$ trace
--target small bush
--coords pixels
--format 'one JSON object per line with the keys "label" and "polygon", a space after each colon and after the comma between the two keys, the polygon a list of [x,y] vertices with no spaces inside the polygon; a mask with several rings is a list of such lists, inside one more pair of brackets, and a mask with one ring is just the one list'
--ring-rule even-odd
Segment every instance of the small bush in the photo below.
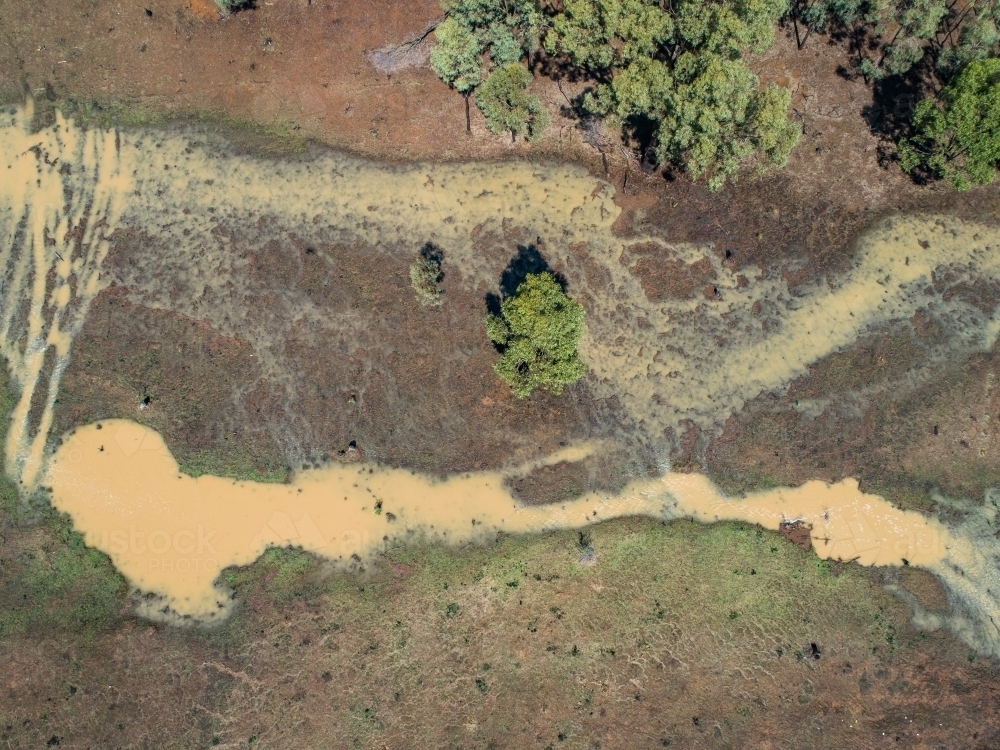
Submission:
{"label": "small bush", "polygon": [[421,255],[410,267],[410,275],[411,285],[422,305],[440,305],[442,290],[437,286],[442,277],[440,257],[430,252],[426,249]]}
{"label": "small bush", "polygon": [[559,395],[565,385],[575,382],[586,373],[586,365],[579,359],[578,348],[583,331],[584,310],[580,304],[567,296],[551,273],[529,274],[515,294],[502,302],[500,315],[488,315],[486,323],[488,337],[502,350],[502,359],[494,365],[494,370],[511,388],[518,398],[527,397],[537,386]]}
{"label": "small bush", "polygon": [[215,0],[216,5],[224,12],[229,13],[234,13],[243,10],[255,8],[256,4],[255,0]]}

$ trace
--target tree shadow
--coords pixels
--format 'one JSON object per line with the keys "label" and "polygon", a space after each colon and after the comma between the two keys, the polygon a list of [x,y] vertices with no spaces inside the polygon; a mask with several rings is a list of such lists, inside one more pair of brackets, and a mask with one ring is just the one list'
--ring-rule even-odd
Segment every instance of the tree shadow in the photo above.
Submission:
{"label": "tree shadow", "polygon": [[624,145],[632,151],[638,159],[645,173],[650,174],[659,166],[657,161],[655,145],[658,126],[657,122],[651,118],[641,115],[634,115],[629,117],[624,121],[622,129],[622,137]]}
{"label": "tree shadow", "polygon": [[533,243],[528,245],[518,245],[517,254],[512,257],[501,275],[500,284],[501,295],[505,299],[515,295],[519,286],[525,281],[528,275],[537,274],[545,272],[551,273],[564,291],[566,290],[566,280],[559,274],[554,272]]}
{"label": "tree shadow", "polygon": [[872,103],[862,108],[862,114],[872,134],[879,138],[878,157],[879,164],[884,168],[897,160],[896,143],[912,134],[912,120],[916,107],[929,91],[932,71],[928,70],[928,64],[925,60],[902,75],[893,75],[874,82],[872,88]]}
{"label": "tree shadow", "polygon": [[565,81],[573,83],[584,81],[595,83],[610,82],[610,76],[597,73],[579,65],[575,65],[567,55],[558,55],[536,54],[529,61],[529,67],[533,72],[547,77],[555,81]]}
{"label": "tree shadow", "polygon": [[420,253],[421,258],[435,263],[439,266],[443,264],[444,256],[443,251],[440,247],[429,241],[422,246]]}
{"label": "tree shadow", "polygon": [[500,278],[500,294],[491,292],[486,295],[485,300],[487,312],[493,315],[500,315],[502,301],[515,295],[518,289],[528,276],[545,272],[552,274],[556,281],[565,293],[567,286],[566,278],[553,270],[534,244],[517,246],[517,252],[509,261]]}

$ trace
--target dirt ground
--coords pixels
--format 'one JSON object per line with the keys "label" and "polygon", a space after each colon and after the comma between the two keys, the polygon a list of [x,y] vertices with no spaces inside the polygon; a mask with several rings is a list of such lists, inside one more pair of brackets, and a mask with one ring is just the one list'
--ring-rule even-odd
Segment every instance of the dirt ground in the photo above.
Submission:
{"label": "dirt ground", "polygon": [[[773,533],[743,538],[741,530],[626,522],[598,527],[586,538],[561,535],[444,555],[441,550],[396,550],[367,578],[330,577],[315,560],[279,554],[231,575],[244,605],[222,632],[195,633],[150,626],[118,612],[101,629],[81,634],[72,619],[0,636],[0,740],[12,747],[413,747],[565,747],[668,747],[991,748],[1000,746],[998,669],[943,632],[916,632],[905,605],[883,587],[899,585],[931,612],[948,609],[937,580],[920,572],[826,566]],[[264,305],[277,283],[293,287],[333,309],[345,304],[370,317],[375,346],[341,359],[291,340],[286,349],[304,383],[293,403],[277,398],[244,343],[173,312],[137,306],[116,286],[101,293],[75,345],[56,410],[57,432],[97,419],[128,416],[160,430],[186,470],[279,480],[298,468],[275,426],[302,418],[310,429],[294,453],[308,464],[362,457],[436,473],[493,468],[556,450],[568,437],[616,437],[620,447],[583,464],[559,464],[511,482],[525,502],[555,502],[653,470],[644,448],[620,441],[627,428],[617,404],[594,401],[584,387],[516,403],[489,370],[494,353],[480,333],[483,297],[444,285],[449,312],[414,304],[404,261],[384,255],[373,269],[362,248],[301,246],[294,275],[265,250],[256,257],[255,305]],[[440,13],[436,2],[279,0],[221,19],[204,0],[153,0],[128,6],[111,0],[8,0],[0,14],[0,97],[14,102],[26,93],[97,120],[131,126],[185,116],[250,132],[256,148],[292,151],[310,140],[382,159],[572,158],[605,176],[602,156],[565,112],[534,147],[489,134],[476,111],[467,135],[463,101],[421,66],[379,74],[365,54],[414,37]],[[899,388],[900,376],[931,352],[940,332],[918,319],[871,334],[816,364],[783,394],[763,394],[732,416],[721,436],[678,429],[674,466],[705,471],[731,491],[847,476],[907,507],[932,510],[936,491],[975,501],[1000,479],[996,352],[941,363]],[[643,171],[636,157],[602,145],[623,214],[617,228],[624,234],[656,233],[669,242],[710,242],[735,270],[783,272],[792,288],[846,267],[856,235],[885,214],[930,209],[991,222],[1000,214],[1000,190],[979,189],[960,195],[939,186],[916,186],[885,159],[879,128],[914,104],[906,95],[874,97],[866,82],[838,75],[844,48],[813,36],[801,52],[783,31],[776,47],[751,65],[763,80],[790,87],[803,138],[784,171],[711,194],[702,185]],[[68,532],[5,516],[0,542],[4,608],[42,594],[10,582],[39,560],[55,568]],[[650,298],[712,296],[712,268],[663,264],[651,248],[634,247],[626,260]],[[729,590],[735,579],[740,591],[785,596],[779,624],[746,618]],[[555,114],[586,84],[542,79],[532,84]],[[119,237],[107,264],[128,264],[134,236]],[[993,308],[1000,289],[955,289]],[[319,253],[336,259],[339,274],[329,278],[316,265]],[[520,239],[512,235],[483,252],[507,253]],[[102,584],[105,597],[127,612],[115,586]],[[774,554],[788,567],[763,581]],[[63,588],[55,596],[86,598],[88,589]]]}

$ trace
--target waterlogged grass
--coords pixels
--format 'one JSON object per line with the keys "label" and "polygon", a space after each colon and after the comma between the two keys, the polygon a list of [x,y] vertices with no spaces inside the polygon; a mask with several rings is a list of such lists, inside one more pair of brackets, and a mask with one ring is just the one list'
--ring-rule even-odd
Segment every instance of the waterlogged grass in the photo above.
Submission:
{"label": "waterlogged grass", "polygon": [[[271,550],[250,567],[226,570],[223,580],[236,590],[240,603],[231,621],[196,636],[256,669],[282,673],[307,668],[327,702],[337,706],[335,719],[326,723],[322,739],[329,747],[377,746],[405,730],[407,746],[484,746],[473,739],[502,736],[539,716],[541,701],[553,712],[539,747],[578,746],[588,721],[600,722],[601,709],[624,711],[641,727],[649,721],[648,706],[670,706],[670,716],[699,716],[697,686],[743,685],[752,693],[769,691],[776,680],[807,702],[814,666],[886,657],[908,645],[907,610],[860,567],[824,562],[770,532],[744,524],[659,523],[641,518],[604,523],[582,532],[557,532],[535,537],[505,537],[489,545],[459,549],[423,544],[392,548],[360,572],[337,572],[327,563],[299,550]],[[725,732],[736,732],[760,710],[748,697],[744,712],[727,712]],[[302,713],[276,718],[274,737],[283,732],[311,709],[302,706]],[[446,707],[449,726],[427,719]],[[230,712],[251,708],[233,695]]]}
{"label": "waterlogged grass", "polygon": [[213,451],[190,452],[182,450],[178,452],[177,458],[180,471],[192,477],[207,475],[265,483],[285,483],[288,479],[289,471],[287,466],[275,466],[276,457],[259,455],[248,448],[238,446],[224,454]]}
{"label": "waterlogged grass", "polygon": [[[819,639],[860,639],[875,649],[895,646],[897,607],[893,599],[873,585],[865,569],[820,560],[776,535],[754,526],[730,523],[707,526],[686,521],[663,524],[639,518],[601,524],[583,532],[560,532],[537,537],[505,537],[493,545],[456,550],[439,545],[402,547],[391,550],[362,574],[331,572],[326,564],[302,551],[272,549],[250,567],[226,570],[222,579],[246,601],[260,602],[262,597],[281,606],[296,601],[322,601],[370,632],[391,631],[401,622],[422,619],[443,637],[470,628],[490,627],[505,635],[534,633],[554,626],[574,643],[563,644],[575,657],[635,646],[640,639],[670,639],[681,633],[694,642],[711,630],[738,653],[747,637],[770,642],[790,654]],[[248,615],[243,608],[228,626],[234,636]]]}
{"label": "waterlogged grass", "polygon": [[[60,514],[47,505],[30,509],[19,499],[16,486],[0,471],[0,639],[25,633],[48,634],[54,630],[71,631],[87,637],[117,621],[127,590],[126,581],[115,571],[106,555],[84,545],[82,536],[74,531],[67,516]],[[0,436],[0,445],[5,437],[13,402],[4,363],[0,362]]]}
{"label": "waterlogged grass", "polygon": [[320,563],[317,558],[300,550],[283,548],[269,548],[253,565],[240,568],[229,568],[224,571],[221,577],[222,582],[229,587],[240,590],[258,589],[265,593],[273,602],[284,603],[295,597],[311,592],[315,587],[309,584],[307,577],[315,572]]}

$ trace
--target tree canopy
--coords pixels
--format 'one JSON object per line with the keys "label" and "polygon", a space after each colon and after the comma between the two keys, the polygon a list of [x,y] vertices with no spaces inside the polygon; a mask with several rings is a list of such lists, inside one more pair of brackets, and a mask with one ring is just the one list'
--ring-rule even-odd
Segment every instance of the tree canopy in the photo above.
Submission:
{"label": "tree canopy", "polygon": [[559,11],[543,12],[538,0],[443,0],[448,17],[437,29],[438,46],[431,52],[431,66],[443,80],[467,95],[472,91],[491,131],[536,138],[550,121],[542,103],[525,91],[532,77],[521,61],[541,45],[548,55],[565,58],[591,76],[597,84],[581,101],[585,110],[621,126],[638,118],[651,121],[655,129],[655,152],[659,161],[678,164],[694,178],[705,176],[714,190],[751,164],[759,172],[784,163],[799,137],[799,128],[787,121],[788,93],[775,87],[763,88],[742,59],[743,52],[764,52],[774,41],[774,26],[787,8],[787,0],[678,0],[667,5],[655,0],[564,0]]}
{"label": "tree canopy", "polygon": [[578,348],[584,325],[584,311],[581,305],[567,296],[551,272],[528,275],[515,294],[502,302],[500,315],[488,315],[486,323],[487,335],[502,351],[501,360],[494,365],[494,370],[511,388],[518,398],[526,397],[537,387],[559,394],[565,385],[575,382],[586,373],[586,366],[579,357]]}
{"label": "tree canopy", "polygon": [[437,44],[430,53],[430,64],[435,73],[444,81],[463,94],[473,90],[482,82],[483,72],[481,57],[481,49],[474,33],[453,18],[447,18],[435,28]]}
{"label": "tree canopy", "polygon": [[937,99],[927,98],[918,105],[913,116],[913,134],[898,145],[902,168],[909,172],[923,170],[947,180],[959,190],[967,189],[974,184],[989,184],[996,178],[996,164],[1000,161],[1000,58],[991,58],[971,61],[949,86],[945,87]]}
{"label": "tree canopy", "polygon": [[796,24],[802,23],[808,31],[841,32],[856,40],[855,47],[858,51],[855,63],[857,70],[868,79],[904,74],[927,56],[942,75],[951,76],[969,62],[990,56],[1000,42],[1000,4],[995,0],[967,0],[962,3],[945,0],[794,0],[789,13]]}
{"label": "tree canopy", "polygon": [[486,53],[494,66],[500,67],[517,62],[537,45],[544,17],[536,0],[442,0],[442,8],[448,17],[435,28],[435,35],[438,43],[431,52],[431,67],[441,79],[464,94],[472,91],[483,81],[484,73],[483,57]]}
{"label": "tree canopy", "polygon": [[527,93],[526,89],[532,78],[531,73],[520,63],[510,63],[494,70],[486,81],[476,90],[476,103],[484,115],[488,128],[495,133],[511,132],[512,137],[521,135],[530,141],[538,137],[550,123],[550,116],[538,97]]}
{"label": "tree canopy", "polygon": [[744,51],[762,52],[773,44],[775,24],[787,8],[785,0],[714,1],[684,0],[665,6],[655,0],[567,0],[563,11],[554,17],[544,41],[546,51],[554,55],[562,54],[603,81],[584,100],[585,110],[623,122],[635,117],[649,118],[656,126],[656,154],[660,161],[678,163],[694,178],[706,175],[713,190],[718,188],[750,162],[760,171],[784,164],[799,135],[799,128],[787,121],[788,93],[775,87],[762,88],[742,58]]}

